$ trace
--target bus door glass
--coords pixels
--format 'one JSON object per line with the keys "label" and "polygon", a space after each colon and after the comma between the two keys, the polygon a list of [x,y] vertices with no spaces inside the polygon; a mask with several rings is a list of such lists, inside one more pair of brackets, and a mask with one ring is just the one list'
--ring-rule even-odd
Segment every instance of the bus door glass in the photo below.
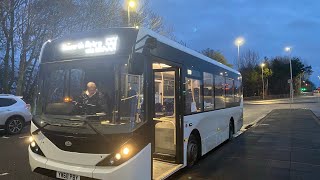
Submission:
{"label": "bus door glass", "polygon": [[177,117],[176,102],[177,104],[176,86],[177,68],[174,68],[166,64],[158,63],[153,63],[154,79],[154,118],[153,118],[155,126],[155,148],[154,157],[159,158],[163,160],[168,160],[175,161],[176,157],[176,150],[177,142],[176,144],[177,127],[176,123]]}

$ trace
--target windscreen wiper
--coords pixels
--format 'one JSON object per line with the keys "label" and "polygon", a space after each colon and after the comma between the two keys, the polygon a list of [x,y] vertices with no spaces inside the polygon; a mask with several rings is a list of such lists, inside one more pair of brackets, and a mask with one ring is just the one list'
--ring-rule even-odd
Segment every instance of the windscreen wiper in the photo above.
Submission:
{"label": "windscreen wiper", "polygon": [[[43,126],[37,127],[39,128],[30,134],[35,135],[36,135],[46,127],[46,126],[51,125],[51,124],[44,121],[42,122],[45,123]],[[44,120],[42,118],[39,119]]]}
{"label": "windscreen wiper", "polygon": [[[98,130],[94,127],[92,125],[88,120],[81,118],[77,119],[72,119],[75,121],[80,121],[84,123],[83,125],[87,124],[94,132],[104,138],[106,137]],[[71,119],[63,118],[54,118],[54,119],[69,120]],[[71,126],[60,125],[65,127],[69,127]],[[49,124],[52,125],[54,124]],[[74,125],[73,127],[75,127]]]}
{"label": "windscreen wiper", "polygon": [[[41,131],[47,126],[49,125],[53,126],[68,127],[77,127],[75,126],[68,126],[60,124],[54,123],[56,124],[46,122],[44,119],[40,118],[39,119],[43,120],[44,125],[40,127],[37,127],[39,128],[30,134],[35,135],[36,135]],[[91,123],[85,119],[75,119],[76,121],[80,121],[84,123],[83,125],[86,124],[97,134],[102,137],[105,138],[105,136],[98,130],[94,127],[93,127]],[[55,119],[68,120],[70,119],[62,118],[52,118]]]}
{"label": "windscreen wiper", "polygon": [[[62,124],[56,123],[49,123],[43,119],[42,118],[38,118],[41,119],[43,123],[40,124],[44,124],[43,126],[39,127],[37,127],[39,128],[30,134],[35,135],[37,134],[41,131],[47,126],[49,125],[52,126],[67,127],[78,127],[76,126],[72,126],[74,125],[68,126]],[[58,118],[53,118],[56,119],[60,119]]]}
{"label": "windscreen wiper", "polygon": [[94,127],[93,127],[91,123],[85,119],[82,119],[84,120],[80,120],[82,121],[88,125],[94,132],[102,137],[103,137],[104,140],[105,136],[98,130]]}

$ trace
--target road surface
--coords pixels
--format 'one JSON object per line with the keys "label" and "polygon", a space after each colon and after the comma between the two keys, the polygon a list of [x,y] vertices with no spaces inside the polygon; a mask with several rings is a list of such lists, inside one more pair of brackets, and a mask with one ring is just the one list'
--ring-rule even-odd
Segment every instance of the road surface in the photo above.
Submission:
{"label": "road surface", "polygon": [[314,96],[306,96],[294,98],[293,103],[293,104],[289,103],[292,101],[289,99],[265,100],[265,101],[259,100],[261,101],[250,101],[244,102],[244,127],[251,124],[256,122],[264,117],[270,112],[275,109],[281,109],[300,108],[304,108],[309,109],[313,111],[317,117],[320,117],[320,96],[316,95]]}
{"label": "road surface", "polygon": [[[8,136],[1,132],[0,133],[0,146],[1,150],[0,157],[0,179],[6,179],[43,180],[52,179],[47,177],[30,172],[30,168],[28,162],[28,155],[27,150],[28,144],[27,140],[29,133],[28,128],[25,128],[22,134],[14,136]],[[287,99],[282,99],[278,100],[256,101],[249,101],[244,103],[244,122],[245,126],[253,124],[258,120],[265,116],[274,109],[286,109],[290,108],[290,101]],[[311,97],[305,97],[295,98],[292,107],[295,108],[306,108],[310,109],[320,118],[320,101],[318,96],[313,96]],[[214,156],[214,153],[209,153],[208,157],[209,156]],[[184,173],[188,173],[188,171],[184,171]]]}

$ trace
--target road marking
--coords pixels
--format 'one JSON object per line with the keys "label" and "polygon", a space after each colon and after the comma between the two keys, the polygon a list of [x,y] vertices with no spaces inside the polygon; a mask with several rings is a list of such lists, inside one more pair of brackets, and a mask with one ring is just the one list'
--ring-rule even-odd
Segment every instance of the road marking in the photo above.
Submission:
{"label": "road marking", "polygon": [[269,126],[269,124],[258,124],[258,126]]}
{"label": "road marking", "polygon": [[320,125],[320,120],[315,114],[312,110],[308,109],[311,111],[313,119]]}
{"label": "road marking", "polygon": [[2,136],[3,139],[8,139],[10,138],[6,136]]}
{"label": "road marking", "polygon": [[9,174],[9,173],[1,173],[0,176],[10,175]]}
{"label": "road marking", "polygon": [[22,136],[18,138],[22,139],[25,138],[29,138],[31,136]]}
{"label": "road marking", "polygon": [[243,133],[243,131],[239,131],[233,135],[234,138],[237,137]]}

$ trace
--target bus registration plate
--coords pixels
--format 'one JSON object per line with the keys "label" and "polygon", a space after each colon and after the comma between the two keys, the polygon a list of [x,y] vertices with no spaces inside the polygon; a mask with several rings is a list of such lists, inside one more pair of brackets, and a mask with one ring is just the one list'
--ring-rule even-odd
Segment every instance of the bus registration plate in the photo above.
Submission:
{"label": "bus registration plate", "polygon": [[67,180],[80,180],[80,176],[78,175],[71,174],[62,172],[56,172],[56,178]]}

